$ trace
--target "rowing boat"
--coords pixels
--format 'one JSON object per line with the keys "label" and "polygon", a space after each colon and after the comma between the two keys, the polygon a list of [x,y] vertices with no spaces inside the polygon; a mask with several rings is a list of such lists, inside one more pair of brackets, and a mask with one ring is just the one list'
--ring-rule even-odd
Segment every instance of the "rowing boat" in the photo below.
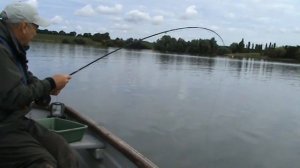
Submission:
{"label": "rowing boat", "polygon": [[[63,110],[64,120],[72,121],[78,123],[88,126],[84,131],[82,136],[79,141],[69,143],[69,144],[75,152],[78,157],[80,164],[80,168],[123,168],[121,167],[132,168],[138,167],[147,168],[155,168],[159,167],[151,161],[120,138],[104,127],[96,123],[96,122],[73,109],[72,107],[64,106]],[[52,114],[52,106],[42,107],[35,105],[34,104],[31,112],[26,116],[37,121],[40,121],[51,116],[59,117]]]}

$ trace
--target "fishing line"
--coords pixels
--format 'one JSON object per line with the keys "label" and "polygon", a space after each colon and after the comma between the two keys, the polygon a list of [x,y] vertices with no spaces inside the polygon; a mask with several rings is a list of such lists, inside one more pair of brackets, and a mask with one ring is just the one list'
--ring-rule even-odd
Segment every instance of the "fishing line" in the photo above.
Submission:
{"label": "fishing line", "polygon": [[85,65],[81,67],[75,71],[69,74],[71,76],[84,69],[94,63],[120,50],[133,44],[133,43],[140,42],[146,39],[162,34],[174,31],[185,29],[200,29],[207,30],[214,33],[215,34],[220,38],[224,46],[225,46],[224,40],[222,38],[218,33],[211,29],[203,27],[179,27],[181,28],[177,28],[164,31],[150,35],[146,37],[142,38],[137,41],[132,42],[128,44],[123,47],[118,48],[98,58]]}

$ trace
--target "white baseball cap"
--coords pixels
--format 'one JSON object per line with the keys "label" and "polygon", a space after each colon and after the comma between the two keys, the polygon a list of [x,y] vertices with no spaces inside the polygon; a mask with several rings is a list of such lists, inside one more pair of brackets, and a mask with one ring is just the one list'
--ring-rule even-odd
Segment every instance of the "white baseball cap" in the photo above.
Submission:
{"label": "white baseball cap", "polygon": [[29,23],[33,23],[37,25],[42,27],[46,27],[50,25],[50,21],[47,20],[40,17],[38,13],[37,8],[33,6],[28,3],[22,2],[18,2],[14,3],[7,5],[3,11],[1,12],[0,17],[3,20],[5,20],[12,23],[18,23],[22,21],[25,21]]}

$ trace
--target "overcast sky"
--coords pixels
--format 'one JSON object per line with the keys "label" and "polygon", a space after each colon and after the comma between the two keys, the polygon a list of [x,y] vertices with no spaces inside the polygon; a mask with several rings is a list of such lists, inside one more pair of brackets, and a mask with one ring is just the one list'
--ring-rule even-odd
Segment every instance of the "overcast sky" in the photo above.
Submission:
{"label": "overcast sky", "polygon": [[[219,33],[223,38],[226,45],[229,45],[234,42],[240,42],[243,37],[246,43],[251,42],[264,44],[271,42],[276,42],[277,46],[284,45],[300,45],[300,0],[62,0],[58,1],[50,0],[29,0],[28,2],[37,6],[41,15],[46,18],[52,21],[52,25],[46,28],[49,30],[54,30],[58,31],[63,30],[66,32],[75,31],[80,34],[85,32],[94,33],[98,32],[103,33],[108,32],[112,38],[120,37],[124,39],[131,38],[141,38],[162,31],[175,28],[189,26],[198,26],[212,29]],[[212,33],[204,30],[190,29],[167,34],[171,36],[183,38],[187,40],[194,39],[205,39],[214,37],[221,46],[222,42]],[[10,1],[0,0],[0,5],[2,10]],[[155,40],[160,37],[157,37],[149,40]]]}

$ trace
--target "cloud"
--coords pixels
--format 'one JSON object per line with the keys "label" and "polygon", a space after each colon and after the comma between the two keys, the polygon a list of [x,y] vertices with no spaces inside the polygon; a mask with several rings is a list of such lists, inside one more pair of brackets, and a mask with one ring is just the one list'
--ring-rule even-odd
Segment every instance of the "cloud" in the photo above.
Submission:
{"label": "cloud", "polygon": [[144,12],[142,12],[138,10],[133,10],[129,12],[128,12],[126,17],[125,19],[130,22],[138,23],[140,22],[147,21],[151,20],[151,18],[149,14]]}
{"label": "cloud", "polygon": [[60,29],[65,31],[66,30],[70,29],[69,28],[68,26],[61,26]]}
{"label": "cloud", "polygon": [[56,16],[54,17],[50,20],[52,24],[57,24],[62,23],[64,19],[60,16]]}
{"label": "cloud", "polygon": [[278,30],[282,33],[285,33],[289,31],[285,28],[281,28]]}
{"label": "cloud", "polygon": [[268,17],[259,17],[255,19],[253,20],[255,20],[262,23],[266,23],[271,21],[272,19]]}
{"label": "cloud", "polygon": [[293,32],[298,34],[299,32],[300,34],[300,28],[299,27],[295,27],[297,28],[294,28]]}
{"label": "cloud", "polygon": [[192,6],[187,7],[185,11],[185,13],[182,17],[182,19],[190,19],[197,15],[198,15],[198,11],[196,10],[196,6],[194,5],[190,5]]}
{"label": "cloud", "polygon": [[74,28],[78,31],[80,32],[84,29],[79,25],[78,25]]}
{"label": "cloud", "polygon": [[96,11],[103,14],[117,14],[121,12],[123,8],[124,7],[120,4],[116,4],[116,5],[112,7],[104,6],[101,5],[96,8]]}
{"label": "cloud", "polygon": [[122,22],[123,20],[123,18],[121,17],[112,17],[112,20],[116,22]]}
{"label": "cloud", "polygon": [[38,7],[38,3],[37,0],[27,0],[26,3],[28,3],[34,6],[34,7]]}
{"label": "cloud", "polygon": [[114,24],[113,28],[119,30],[121,30],[126,32],[132,28],[130,26],[126,24],[121,24],[117,23],[115,24]]}
{"label": "cloud", "polygon": [[164,17],[162,16],[154,16],[152,19],[152,23],[155,25],[159,25],[163,23],[164,19]]}
{"label": "cloud", "polygon": [[95,10],[94,10],[90,4],[87,5],[80,9],[75,12],[76,15],[81,16],[92,16],[96,14]]}
{"label": "cloud", "polygon": [[159,15],[152,17],[148,13],[137,10],[133,10],[129,12],[126,15],[125,20],[129,22],[135,23],[139,23],[147,21],[150,22],[155,25],[160,25],[164,21],[164,17],[161,15]]}
{"label": "cloud", "polygon": [[225,17],[229,19],[233,19],[237,17],[236,16],[234,13],[230,12],[226,14],[225,13]]}
{"label": "cloud", "polygon": [[197,15],[198,13],[197,9],[196,11],[196,6],[194,5],[187,7],[186,11],[186,15],[191,16]]}
{"label": "cloud", "polygon": [[159,10],[153,10],[160,15],[166,16],[167,17],[171,17],[169,18],[174,17],[176,16],[174,13],[174,12],[163,10],[157,9]]}

